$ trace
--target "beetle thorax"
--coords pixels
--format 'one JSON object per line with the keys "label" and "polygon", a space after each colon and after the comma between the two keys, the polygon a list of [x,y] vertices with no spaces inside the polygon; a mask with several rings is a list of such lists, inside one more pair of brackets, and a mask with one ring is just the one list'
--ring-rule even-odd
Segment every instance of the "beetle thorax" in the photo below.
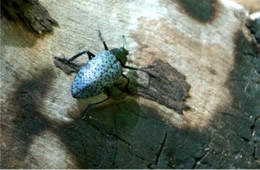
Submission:
{"label": "beetle thorax", "polygon": [[125,65],[125,64],[127,60],[127,55],[129,54],[128,50],[127,50],[123,47],[119,48],[115,48],[110,50],[111,53],[115,55],[118,60],[119,60],[121,64]]}

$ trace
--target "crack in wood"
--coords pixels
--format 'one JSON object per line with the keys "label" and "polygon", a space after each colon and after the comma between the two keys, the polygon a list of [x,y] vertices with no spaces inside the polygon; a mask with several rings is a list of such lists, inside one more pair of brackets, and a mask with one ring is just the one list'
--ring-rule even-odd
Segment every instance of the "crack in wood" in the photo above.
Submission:
{"label": "crack in wood", "polygon": [[115,134],[109,133],[107,133],[107,135],[111,135],[112,136],[118,140],[121,141],[129,146],[131,146],[131,144],[124,139],[119,136]]}
{"label": "crack in wood", "polygon": [[[116,161],[118,150],[118,140],[116,140],[116,148],[113,160],[112,164],[114,168],[116,165]],[[113,119],[114,124],[114,128],[117,135],[118,133],[116,124],[116,120],[114,119]]]}
{"label": "crack in wood", "polygon": [[161,143],[158,151],[156,155],[156,158],[154,162],[147,165],[147,168],[152,169],[154,165],[156,167],[158,165],[160,156],[161,156],[161,154],[165,145],[165,144],[167,137],[167,133],[166,131],[163,139]]}
{"label": "crack in wood", "polygon": [[163,149],[167,138],[167,132],[166,132],[160,147],[156,157],[155,164],[157,165],[159,161],[159,159],[161,155]]}
{"label": "crack in wood", "polygon": [[109,135],[120,141],[121,141],[129,146],[131,146],[131,144],[124,139],[117,135],[118,134],[109,133],[105,133],[100,130],[97,126],[91,123],[89,123],[93,128],[94,126],[94,130],[95,129],[101,133],[103,135]]}
{"label": "crack in wood", "polygon": [[[87,154],[87,151],[84,140],[82,138],[81,132],[78,132],[81,144],[81,145],[83,149],[84,155],[88,155]],[[84,156],[84,160],[87,161],[86,157]]]}
{"label": "crack in wood", "polygon": [[208,148],[207,147],[204,153],[204,154],[197,158],[195,158],[196,163],[194,165],[191,169],[197,169],[197,168],[200,164],[203,159],[209,154],[210,149]]}
{"label": "crack in wood", "polygon": [[238,133],[234,131],[236,135],[242,139],[244,141],[248,143],[252,140],[255,142],[254,135],[255,135],[256,123],[256,122],[260,117],[259,115],[258,117],[256,117],[252,126],[250,126],[251,132],[250,137],[248,138],[242,136]]}
{"label": "crack in wood", "polygon": [[257,150],[257,139],[253,138],[255,136],[256,127],[256,123],[259,118],[260,120],[260,116],[257,116],[254,121],[254,124],[251,126],[252,132],[250,139],[250,141],[252,137],[253,139],[254,145],[254,150],[252,154],[253,157],[256,161],[258,159],[256,154]]}

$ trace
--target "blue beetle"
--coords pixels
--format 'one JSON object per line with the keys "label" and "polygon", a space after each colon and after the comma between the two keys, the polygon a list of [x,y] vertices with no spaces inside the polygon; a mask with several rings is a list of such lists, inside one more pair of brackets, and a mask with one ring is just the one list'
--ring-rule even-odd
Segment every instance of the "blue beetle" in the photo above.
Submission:
{"label": "blue beetle", "polygon": [[127,83],[125,87],[127,89],[129,84],[129,80],[127,76],[122,73],[123,72],[122,68],[135,69],[135,68],[127,66],[125,64],[127,60],[127,55],[130,53],[124,47],[116,48],[109,50],[105,42],[102,37],[100,30],[99,33],[99,37],[103,44],[105,49],[106,50],[96,55],[87,50],[79,53],[67,60],[68,64],[80,56],[84,54],[88,54],[89,61],[83,66],[80,69],[76,75],[73,82],[71,91],[74,98],[80,99],[92,97],[100,94],[105,91],[107,94],[107,98],[101,101],[95,103],[89,104],[83,113],[82,119],[84,119],[91,107],[104,102],[109,99],[110,96],[108,88],[112,86],[118,80],[120,76],[122,76],[127,79]]}

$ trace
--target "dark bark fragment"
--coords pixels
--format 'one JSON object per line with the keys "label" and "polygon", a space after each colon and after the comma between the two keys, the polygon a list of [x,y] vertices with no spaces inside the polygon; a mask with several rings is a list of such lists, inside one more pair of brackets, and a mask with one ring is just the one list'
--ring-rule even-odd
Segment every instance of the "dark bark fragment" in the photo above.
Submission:
{"label": "dark bark fragment", "polygon": [[17,19],[21,19],[24,23],[34,31],[40,34],[40,33],[45,32],[50,32],[53,30],[53,26],[57,26],[58,24],[49,14],[47,10],[40,4],[38,0],[4,0],[6,1],[1,1],[1,8],[9,17],[9,18],[17,20]]}
{"label": "dark bark fragment", "polygon": [[188,92],[190,88],[190,86],[186,81],[184,76],[174,68],[167,63],[160,60],[156,60],[152,63],[153,64],[141,69],[144,73],[140,74],[137,74],[137,82],[136,87],[138,95],[157,102],[175,110],[179,113],[183,113],[181,112],[189,107],[184,103],[185,99],[189,96]]}

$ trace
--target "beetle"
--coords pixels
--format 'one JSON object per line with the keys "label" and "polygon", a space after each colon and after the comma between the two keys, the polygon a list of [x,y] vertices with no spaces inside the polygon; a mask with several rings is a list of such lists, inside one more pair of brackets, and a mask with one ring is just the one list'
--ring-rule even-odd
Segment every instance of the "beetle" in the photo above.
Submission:
{"label": "beetle", "polygon": [[100,94],[103,92],[107,92],[107,98],[98,102],[89,104],[83,113],[82,119],[85,119],[87,114],[92,107],[98,104],[102,103],[106,101],[110,98],[110,93],[108,88],[113,86],[114,83],[122,76],[127,79],[127,83],[125,87],[127,89],[129,82],[129,78],[123,74],[123,68],[133,69],[137,69],[126,65],[125,65],[127,60],[127,56],[130,52],[124,48],[126,47],[114,48],[109,50],[104,40],[100,31],[99,31],[99,37],[103,44],[105,51],[102,52],[96,55],[87,50],[79,53],[75,55],[69,59],[65,59],[67,63],[71,63],[75,59],[84,54],[88,55],[89,60],[86,64],[81,67],[76,75],[72,84],[71,92],[73,97],[79,99],[89,98]]}

